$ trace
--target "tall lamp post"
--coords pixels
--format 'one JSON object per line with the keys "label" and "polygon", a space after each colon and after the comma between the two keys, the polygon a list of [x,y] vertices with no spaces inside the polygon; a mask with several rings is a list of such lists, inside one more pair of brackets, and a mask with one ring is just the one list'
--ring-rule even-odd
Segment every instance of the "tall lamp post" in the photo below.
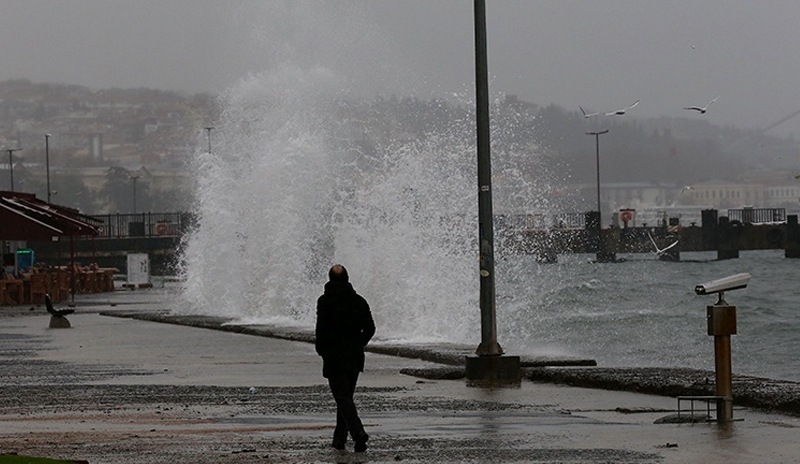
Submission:
{"label": "tall lamp post", "polygon": [[12,149],[7,149],[9,157],[9,161],[10,183],[10,189],[13,193],[14,189],[13,165],[13,152],[18,151],[23,149],[21,148],[16,148]]}
{"label": "tall lamp post", "polygon": [[482,341],[476,353],[482,356],[488,355],[493,356],[502,354],[503,350],[497,342],[495,285],[493,247],[493,213],[492,208],[489,111],[488,96],[488,64],[486,48],[485,13],[485,0],[475,0],[475,38],[476,60],[476,100],[478,171],[479,219],[480,289],[481,323]]}
{"label": "tall lamp post", "polygon": [[51,201],[51,189],[50,180],[49,157],[49,139],[52,134],[45,134],[45,143],[46,165],[46,181],[47,195],[46,195],[48,205]]}
{"label": "tall lamp post", "polygon": [[596,143],[596,167],[597,171],[596,175],[597,183],[597,233],[598,247],[596,255],[599,262],[605,262],[611,260],[613,261],[613,257],[609,257],[605,252],[603,244],[602,235],[601,205],[600,192],[600,172],[599,149],[599,136],[608,133],[608,129],[598,131],[587,131],[586,135],[594,135]]}
{"label": "tall lamp post", "polygon": [[133,189],[133,214],[135,215],[137,212],[137,202],[136,183],[137,179],[141,176],[137,175],[135,176],[131,176]]}
{"label": "tall lamp post", "polygon": [[481,342],[476,351],[477,356],[467,356],[466,361],[466,380],[479,385],[518,384],[520,380],[520,356],[503,356],[503,351],[497,341],[493,225],[491,180],[490,139],[490,126],[488,80],[488,62],[487,57],[485,0],[474,0],[475,45],[476,95],[476,108],[478,175],[479,264],[480,284]]}

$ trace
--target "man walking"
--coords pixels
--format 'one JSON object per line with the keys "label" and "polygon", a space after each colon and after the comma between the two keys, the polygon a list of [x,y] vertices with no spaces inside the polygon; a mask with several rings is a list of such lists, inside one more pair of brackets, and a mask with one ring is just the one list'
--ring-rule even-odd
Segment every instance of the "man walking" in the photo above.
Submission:
{"label": "man walking", "polygon": [[368,302],[353,289],[346,269],[341,264],[336,264],[329,270],[329,282],[325,283],[324,292],[317,300],[316,339],[316,351],[323,359],[323,377],[327,378],[333,396],[337,406],[337,416],[332,445],[335,449],[343,450],[349,433],[355,443],[354,448],[356,452],[366,451],[368,436],[359,417],[353,398],[359,373],[364,371],[365,356],[364,348],[375,333],[375,327]]}

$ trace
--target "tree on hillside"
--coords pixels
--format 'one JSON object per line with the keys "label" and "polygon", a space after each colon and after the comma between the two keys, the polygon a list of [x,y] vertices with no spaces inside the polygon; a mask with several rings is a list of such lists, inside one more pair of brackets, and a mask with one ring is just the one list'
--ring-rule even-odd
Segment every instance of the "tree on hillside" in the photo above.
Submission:
{"label": "tree on hillside", "polygon": [[152,206],[152,200],[147,177],[137,172],[132,172],[122,167],[112,166],[107,172],[105,181],[97,195],[102,202],[100,209],[110,212],[130,213],[134,212],[134,182],[136,189],[136,212],[148,211]]}
{"label": "tree on hillside", "polygon": [[96,213],[97,206],[95,204],[94,197],[79,175],[71,174],[64,174],[55,176],[51,180],[51,202],[55,204],[76,208],[83,213],[91,215]]}

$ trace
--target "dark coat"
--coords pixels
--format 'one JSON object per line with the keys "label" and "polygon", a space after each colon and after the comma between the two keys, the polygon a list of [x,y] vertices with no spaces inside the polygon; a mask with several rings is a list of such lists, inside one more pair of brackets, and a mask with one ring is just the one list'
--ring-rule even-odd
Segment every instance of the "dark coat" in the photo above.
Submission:
{"label": "dark coat", "polygon": [[351,372],[363,372],[365,360],[364,348],[375,333],[375,326],[368,303],[362,296],[358,295],[349,282],[326,282],[324,294],[320,296],[317,302],[316,335],[315,350],[323,359],[323,376],[327,378],[333,374]]}

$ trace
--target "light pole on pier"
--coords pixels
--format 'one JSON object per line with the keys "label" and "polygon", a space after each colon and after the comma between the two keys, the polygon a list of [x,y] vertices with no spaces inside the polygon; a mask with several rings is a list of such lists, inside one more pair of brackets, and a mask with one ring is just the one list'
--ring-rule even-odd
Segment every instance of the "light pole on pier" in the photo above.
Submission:
{"label": "light pole on pier", "polygon": [[9,157],[9,162],[10,184],[10,189],[13,193],[14,189],[13,165],[13,152],[18,151],[23,149],[21,148],[15,148],[11,149],[7,149]]}
{"label": "light pole on pier", "polygon": [[208,149],[208,153],[211,154],[211,132],[214,127],[212,126],[208,126],[204,128],[207,132]]}
{"label": "light pole on pier", "polygon": [[596,185],[597,189],[597,241],[598,239],[597,260],[600,262],[608,261],[603,245],[602,236],[601,204],[600,189],[600,172],[599,149],[599,136],[608,133],[608,129],[598,131],[587,131],[586,135],[594,135],[596,143],[596,177],[597,181]]}

